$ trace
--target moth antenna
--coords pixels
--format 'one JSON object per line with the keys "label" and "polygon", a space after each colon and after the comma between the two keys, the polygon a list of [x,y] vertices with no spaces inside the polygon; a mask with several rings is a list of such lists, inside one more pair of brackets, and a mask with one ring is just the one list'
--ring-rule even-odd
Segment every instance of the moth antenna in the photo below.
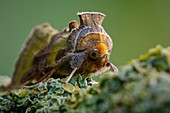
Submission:
{"label": "moth antenna", "polygon": [[100,28],[105,17],[106,16],[102,13],[96,12],[83,12],[76,14],[79,16],[80,20],[80,25],[90,26],[95,29],[93,30],[96,31],[100,30]]}

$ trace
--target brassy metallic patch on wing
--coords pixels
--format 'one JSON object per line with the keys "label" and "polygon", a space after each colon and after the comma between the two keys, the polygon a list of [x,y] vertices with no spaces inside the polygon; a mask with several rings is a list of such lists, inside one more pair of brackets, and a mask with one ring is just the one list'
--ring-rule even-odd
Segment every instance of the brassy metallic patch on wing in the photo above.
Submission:
{"label": "brassy metallic patch on wing", "polygon": [[33,61],[33,60],[35,56],[39,51],[50,43],[50,41],[54,34],[60,33],[58,32],[60,31],[53,28],[48,24],[44,24],[42,25],[41,25],[35,28],[32,32],[23,49],[20,54],[20,55],[16,63],[15,70],[13,74],[13,78],[12,83],[13,87],[17,86],[21,81],[21,78],[22,80],[24,74],[31,68]]}
{"label": "brassy metallic patch on wing", "polygon": [[51,70],[52,70],[54,69],[50,69],[50,71],[47,71],[46,68],[47,67],[52,65],[56,63],[56,61],[55,60],[59,50],[62,49],[66,42],[68,36],[68,32],[64,32],[66,31],[62,32],[61,32],[53,36],[53,39],[52,37],[51,41],[48,46],[44,47],[41,51],[39,51],[33,60],[34,60],[32,67],[25,73],[23,77],[21,82],[23,82],[20,84],[24,84],[28,81],[34,81],[34,83],[40,82],[41,81],[45,79],[46,79],[49,74]]}
{"label": "brassy metallic patch on wing", "polygon": [[[88,48],[93,47],[98,45],[98,46],[101,50],[103,47],[106,49],[110,50],[112,49],[112,42],[110,38],[110,37],[107,36],[107,35],[99,33],[90,33],[88,34],[84,37],[81,39],[80,40],[77,45],[77,50],[83,50]],[[100,48],[99,45],[97,44],[102,43],[107,46],[106,47],[106,48],[101,44],[100,46],[101,46]]]}
{"label": "brassy metallic patch on wing", "polygon": [[48,58],[48,64],[54,64],[56,59],[56,57],[58,53],[58,51],[64,47],[66,43],[68,35],[70,34],[66,33],[64,34],[56,40],[54,42],[52,45],[51,49],[49,50],[49,54],[47,60]]}

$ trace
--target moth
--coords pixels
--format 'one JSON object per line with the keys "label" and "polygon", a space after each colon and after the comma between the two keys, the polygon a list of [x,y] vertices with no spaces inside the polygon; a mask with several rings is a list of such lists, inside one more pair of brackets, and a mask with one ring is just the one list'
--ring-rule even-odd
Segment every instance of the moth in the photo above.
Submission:
{"label": "moth", "polygon": [[15,69],[13,75],[12,82],[10,86],[11,89],[17,88],[23,86],[27,86],[38,83],[45,80],[49,78],[49,77],[58,78],[68,77],[66,83],[70,80],[73,75],[81,75],[83,76],[97,74],[98,72],[102,72],[110,69],[114,72],[118,71],[117,67],[112,64],[109,60],[109,57],[111,53],[113,45],[112,40],[106,32],[102,26],[102,23],[105,17],[105,15],[101,13],[97,12],[83,12],[78,14],[80,21],[80,25],[76,20],[69,22],[69,27],[61,31],[55,29],[48,24],[45,24],[36,28],[33,32],[30,39],[26,43],[26,45],[22,51],[16,63]]}

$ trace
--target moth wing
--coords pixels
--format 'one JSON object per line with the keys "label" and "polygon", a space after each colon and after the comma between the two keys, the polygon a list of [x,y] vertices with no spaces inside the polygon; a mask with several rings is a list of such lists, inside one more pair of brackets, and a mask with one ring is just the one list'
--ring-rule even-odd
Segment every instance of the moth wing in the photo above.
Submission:
{"label": "moth wing", "polygon": [[20,86],[26,85],[28,86],[34,84],[35,84],[44,80],[48,78],[53,75],[54,69],[52,66],[53,65],[56,63],[56,57],[59,51],[64,47],[66,42],[68,38],[69,33],[65,32],[61,32],[57,34],[55,35],[57,36],[53,36],[50,43],[45,47],[42,49],[36,54],[32,60],[32,64],[29,69],[25,71],[26,72],[22,74],[24,75],[20,77],[20,81],[15,85]]}
{"label": "moth wing", "polygon": [[51,39],[53,36],[54,35],[60,32],[60,31],[55,29],[48,24],[43,24],[33,29],[31,33],[22,50],[21,51],[20,55],[16,63],[13,75],[12,81],[12,85],[17,85],[23,77],[26,72],[32,67],[33,60],[36,54],[43,48],[49,44]]}
{"label": "moth wing", "polygon": [[[49,45],[51,46],[48,52],[45,52],[45,54],[41,54],[43,55],[37,57],[37,58],[46,56],[47,55],[48,55],[47,60],[48,58],[47,65],[48,66],[52,65],[56,63],[56,60],[57,56],[61,55],[61,57],[63,57],[62,50],[64,49],[68,39],[68,37],[70,33],[68,32],[63,32],[62,34],[58,34],[60,35],[55,37],[59,37],[57,38],[54,40],[53,39],[53,44]],[[64,52],[65,54],[65,51]]]}

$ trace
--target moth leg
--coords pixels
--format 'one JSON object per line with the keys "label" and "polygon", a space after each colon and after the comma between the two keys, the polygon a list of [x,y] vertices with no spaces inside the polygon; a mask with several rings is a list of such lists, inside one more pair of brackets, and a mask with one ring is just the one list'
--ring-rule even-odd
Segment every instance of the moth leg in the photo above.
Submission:
{"label": "moth leg", "polygon": [[44,68],[48,69],[53,68],[57,66],[58,64],[59,63],[56,63],[49,65]]}
{"label": "moth leg", "polygon": [[44,81],[51,77],[56,70],[54,68],[52,71],[51,70],[49,74],[45,74],[44,72],[41,73],[45,76],[43,78],[38,81],[38,83],[30,86],[23,86],[26,88],[33,88],[39,85],[39,83]]}
{"label": "moth leg", "polygon": [[111,68],[109,69],[113,72],[119,72],[118,68],[116,66],[109,62],[107,65],[109,65],[107,66]]}
{"label": "moth leg", "polygon": [[43,72],[41,73],[45,76],[38,82],[42,82],[46,80],[52,76],[56,70],[55,68],[51,70],[49,74],[47,74]]}
{"label": "moth leg", "polygon": [[65,84],[68,83],[76,71],[77,69],[77,67],[75,68],[74,69],[69,76],[65,82],[64,81]]}

